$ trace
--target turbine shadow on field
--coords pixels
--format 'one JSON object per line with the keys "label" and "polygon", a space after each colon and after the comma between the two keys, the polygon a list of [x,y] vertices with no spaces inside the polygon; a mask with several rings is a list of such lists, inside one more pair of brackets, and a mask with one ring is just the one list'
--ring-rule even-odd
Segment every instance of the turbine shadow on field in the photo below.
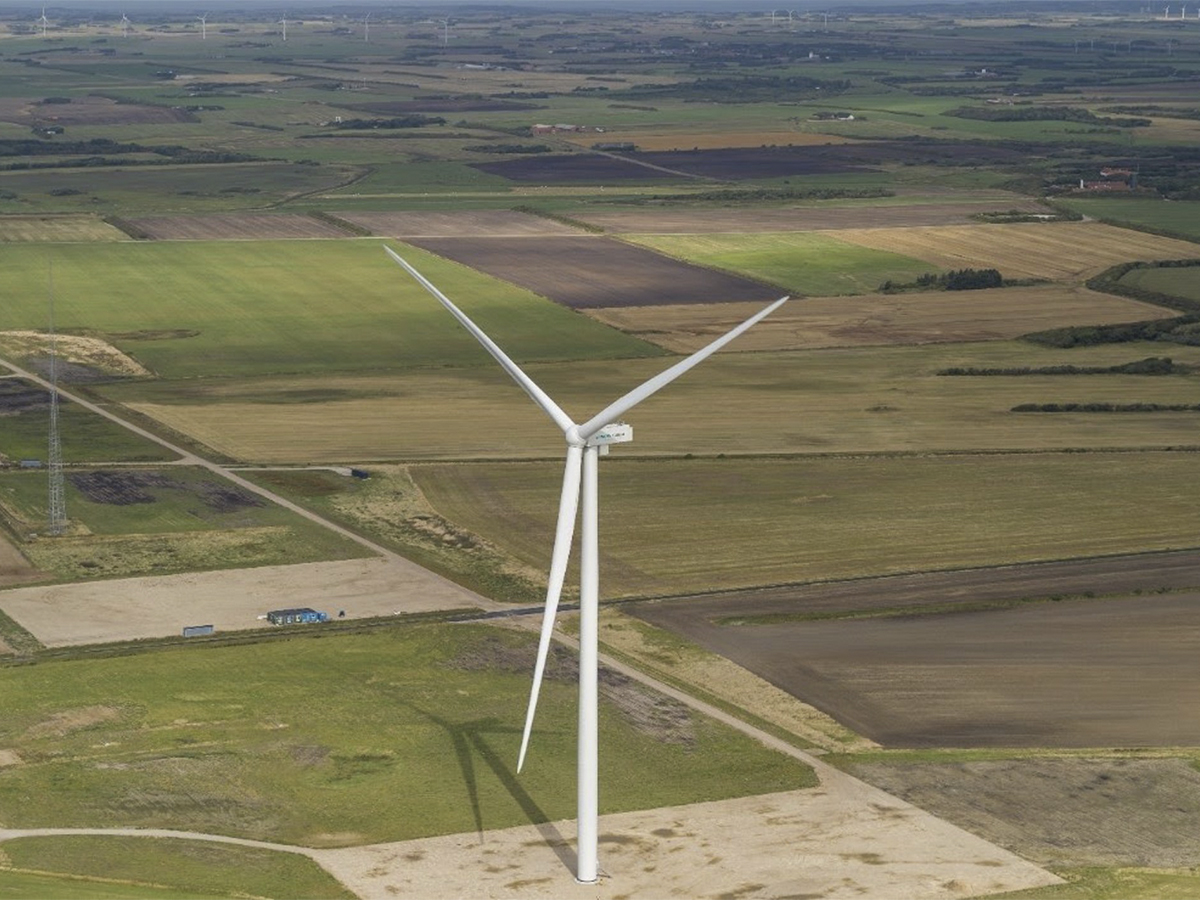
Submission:
{"label": "turbine shadow on field", "polygon": [[484,827],[474,757],[480,757],[520,807],[564,865],[573,873],[576,866],[576,855],[566,840],[537,803],[520,784],[512,771],[485,739],[486,734],[518,734],[521,730],[501,724],[494,716],[457,723],[409,703],[405,705],[442,728],[450,737],[466,786],[477,833],[482,845]]}

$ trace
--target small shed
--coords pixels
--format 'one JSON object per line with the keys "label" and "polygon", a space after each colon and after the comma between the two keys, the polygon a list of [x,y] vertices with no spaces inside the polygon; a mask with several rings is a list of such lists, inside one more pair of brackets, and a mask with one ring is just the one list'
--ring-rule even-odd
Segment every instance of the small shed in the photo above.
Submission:
{"label": "small shed", "polygon": [[328,618],[328,614],[309,608],[291,608],[268,611],[267,618],[270,623],[276,625],[302,624],[326,622]]}

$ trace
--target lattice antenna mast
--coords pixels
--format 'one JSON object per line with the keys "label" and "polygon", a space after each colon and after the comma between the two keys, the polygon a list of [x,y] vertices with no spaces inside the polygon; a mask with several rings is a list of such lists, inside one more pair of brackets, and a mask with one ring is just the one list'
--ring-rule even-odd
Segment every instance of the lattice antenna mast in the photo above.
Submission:
{"label": "lattice antenna mast", "polygon": [[62,535],[66,529],[67,524],[63,470],[59,426],[59,406],[57,344],[54,315],[54,298],[52,266],[48,264],[49,346],[50,353],[49,368],[50,384],[49,471],[48,534],[53,535]]}

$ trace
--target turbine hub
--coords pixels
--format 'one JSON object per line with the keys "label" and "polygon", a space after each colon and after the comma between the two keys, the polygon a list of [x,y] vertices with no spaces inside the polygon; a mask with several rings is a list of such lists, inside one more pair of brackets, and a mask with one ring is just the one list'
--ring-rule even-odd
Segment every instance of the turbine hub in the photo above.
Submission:
{"label": "turbine hub", "polygon": [[566,442],[570,447],[582,448],[586,446],[587,442],[581,435],[578,425],[572,424],[565,433]]}

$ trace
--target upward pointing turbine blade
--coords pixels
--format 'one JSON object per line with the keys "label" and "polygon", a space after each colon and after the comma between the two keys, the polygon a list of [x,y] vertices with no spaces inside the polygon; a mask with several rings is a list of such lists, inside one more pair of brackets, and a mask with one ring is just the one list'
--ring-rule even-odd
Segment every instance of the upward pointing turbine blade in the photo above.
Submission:
{"label": "upward pointing turbine blade", "polygon": [[619,418],[630,409],[691,369],[712,354],[730,342],[785,303],[790,297],[784,296],[703,348],[634,389],[608,406],[579,427],[580,436],[585,440],[593,436],[606,425]]}
{"label": "upward pointing turbine blade", "polygon": [[522,387],[535,403],[549,415],[563,432],[567,433],[575,424],[565,412],[539,387],[468,317],[438,289],[397,253],[385,246],[385,251],[430,293],[442,303],[451,313],[497,361],[508,374]]}
{"label": "upward pointing turbine blade", "polygon": [[548,584],[537,657],[518,762],[517,773],[521,772],[527,751],[556,615],[570,555],[579,501],[583,447],[569,445],[565,468]]}

